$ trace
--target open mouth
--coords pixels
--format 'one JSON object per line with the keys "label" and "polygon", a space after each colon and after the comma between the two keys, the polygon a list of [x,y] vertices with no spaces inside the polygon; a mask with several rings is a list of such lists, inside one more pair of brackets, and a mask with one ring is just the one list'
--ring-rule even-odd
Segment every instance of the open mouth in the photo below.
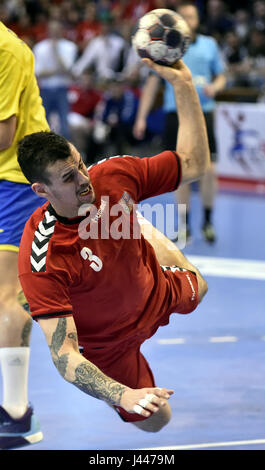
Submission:
{"label": "open mouth", "polygon": [[78,194],[81,196],[85,196],[89,194],[90,192],[90,188],[89,188],[85,190],[84,190]]}
{"label": "open mouth", "polygon": [[85,188],[81,191],[78,192],[78,197],[84,199],[91,199],[93,195],[93,189],[91,185],[89,185],[89,186]]}

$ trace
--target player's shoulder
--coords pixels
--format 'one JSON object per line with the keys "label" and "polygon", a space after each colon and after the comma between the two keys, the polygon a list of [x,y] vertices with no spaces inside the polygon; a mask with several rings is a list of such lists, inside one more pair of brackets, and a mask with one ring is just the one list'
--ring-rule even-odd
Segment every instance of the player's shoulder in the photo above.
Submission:
{"label": "player's shoulder", "polygon": [[20,273],[32,272],[33,273],[44,273],[53,275],[62,271],[65,273],[68,272],[69,265],[73,264],[71,260],[75,256],[77,248],[74,243],[78,236],[78,232],[66,230],[62,228],[62,224],[58,220],[49,202],[35,210],[27,222],[21,239],[19,260],[20,268]]}
{"label": "player's shoulder", "polygon": [[8,28],[0,21],[0,51],[1,55],[5,54],[13,57],[19,62],[23,61],[25,55],[33,55],[30,49],[25,42],[20,39],[13,31]]}
{"label": "player's shoulder", "polygon": [[47,209],[49,205],[48,201],[43,204],[43,205],[39,207],[35,210],[27,221],[25,225],[24,233],[28,236],[36,231],[40,223],[41,223],[46,220],[46,213],[49,218],[49,213]]}
{"label": "player's shoulder", "polygon": [[88,167],[88,171],[92,173],[90,174],[96,173],[100,173],[101,175],[105,175],[118,172],[119,171],[125,171],[123,172],[129,171],[129,169],[138,164],[140,158],[136,156],[126,155],[116,155],[114,156],[106,157],[93,164]]}

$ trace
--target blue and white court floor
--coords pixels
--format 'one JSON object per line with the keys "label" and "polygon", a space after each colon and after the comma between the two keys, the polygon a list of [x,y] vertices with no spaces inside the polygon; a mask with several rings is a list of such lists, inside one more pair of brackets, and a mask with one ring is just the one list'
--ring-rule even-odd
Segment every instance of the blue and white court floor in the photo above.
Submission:
{"label": "blue and white court floor", "polygon": [[[173,388],[175,392],[170,401],[173,413],[172,420],[163,430],[156,434],[145,433],[124,422],[105,404],[84,394],[61,378],[52,363],[47,345],[37,323],[33,327],[29,381],[29,395],[41,424],[44,437],[43,442],[23,448],[23,450],[119,450],[127,449],[215,450],[265,450],[265,242],[265,197],[240,194],[218,193],[214,218],[218,239],[214,245],[209,245],[202,239],[200,231],[201,219],[201,203],[197,192],[192,193],[192,216],[193,242],[184,249],[186,256],[197,265],[208,281],[209,289],[207,296],[194,313],[186,316],[173,315],[169,325],[160,329],[154,337],[144,344],[142,349],[154,372],[158,385]],[[151,200],[151,203],[167,204],[175,201],[174,194],[167,194]]]}

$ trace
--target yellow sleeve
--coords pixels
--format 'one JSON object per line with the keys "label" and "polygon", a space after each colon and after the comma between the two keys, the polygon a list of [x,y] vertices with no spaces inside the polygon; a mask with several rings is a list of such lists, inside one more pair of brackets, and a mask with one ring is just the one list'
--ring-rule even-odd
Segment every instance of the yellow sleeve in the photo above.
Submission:
{"label": "yellow sleeve", "polygon": [[7,119],[13,115],[18,114],[19,108],[19,104],[24,86],[24,77],[25,73],[22,68],[20,64],[13,55],[8,52],[3,51],[1,54],[0,69],[0,121]]}

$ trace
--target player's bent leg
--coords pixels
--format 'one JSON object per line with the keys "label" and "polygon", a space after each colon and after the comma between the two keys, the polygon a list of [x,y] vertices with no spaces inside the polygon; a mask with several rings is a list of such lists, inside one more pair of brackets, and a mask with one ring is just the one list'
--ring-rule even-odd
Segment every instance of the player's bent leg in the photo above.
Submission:
{"label": "player's bent leg", "polygon": [[12,251],[6,251],[0,250],[0,283],[1,287],[0,294],[0,348],[7,347],[14,347],[29,346],[32,321],[28,314],[25,311],[19,304],[17,300],[18,293],[21,289],[18,278],[17,265],[17,253]]}
{"label": "player's bent leg", "polygon": [[160,265],[170,266],[177,265],[179,260],[177,254],[179,251],[175,244],[141,215],[139,215],[138,220],[141,226],[141,231],[143,235],[149,242],[155,250],[156,256]]}
{"label": "player's bent leg", "polygon": [[142,216],[138,214],[138,220],[141,226],[141,231],[144,236],[154,248],[156,256],[160,265],[163,266],[175,266],[182,267],[189,270],[196,272],[197,276],[199,301],[201,301],[205,294],[207,293],[208,287],[207,283],[197,268],[190,263],[184,256],[175,244],[170,240],[161,232],[157,229],[148,221]]}
{"label": "player's bent leg", "polygon": [[161,407],[160,408],[157,412],[152,414],[149,418],[142,421],[137,421],[132,423],[136,426],[136,427],[144,431],[148,432],[152,432],[154,433],[159,431],[165,426],[168,424],[171,418],[171,410],[170,406],[168,402],[166,402],[165,406]]}
{"label": "player's bent leg", "polygon": [[39,424],[33,412],[32,408],[28,403],[28,373],[30,349],[29,348],[30,336],[32,325],[32,319],[19,304],[17,300],[17,293],[21,288],[18,280],[17,265],[17,251],[0,251],[0,283],[1,287],[0,296],[0,360],[3,383],[3,401],[0,407],[0,449],[9,449],[40,441],[43,437]]}

